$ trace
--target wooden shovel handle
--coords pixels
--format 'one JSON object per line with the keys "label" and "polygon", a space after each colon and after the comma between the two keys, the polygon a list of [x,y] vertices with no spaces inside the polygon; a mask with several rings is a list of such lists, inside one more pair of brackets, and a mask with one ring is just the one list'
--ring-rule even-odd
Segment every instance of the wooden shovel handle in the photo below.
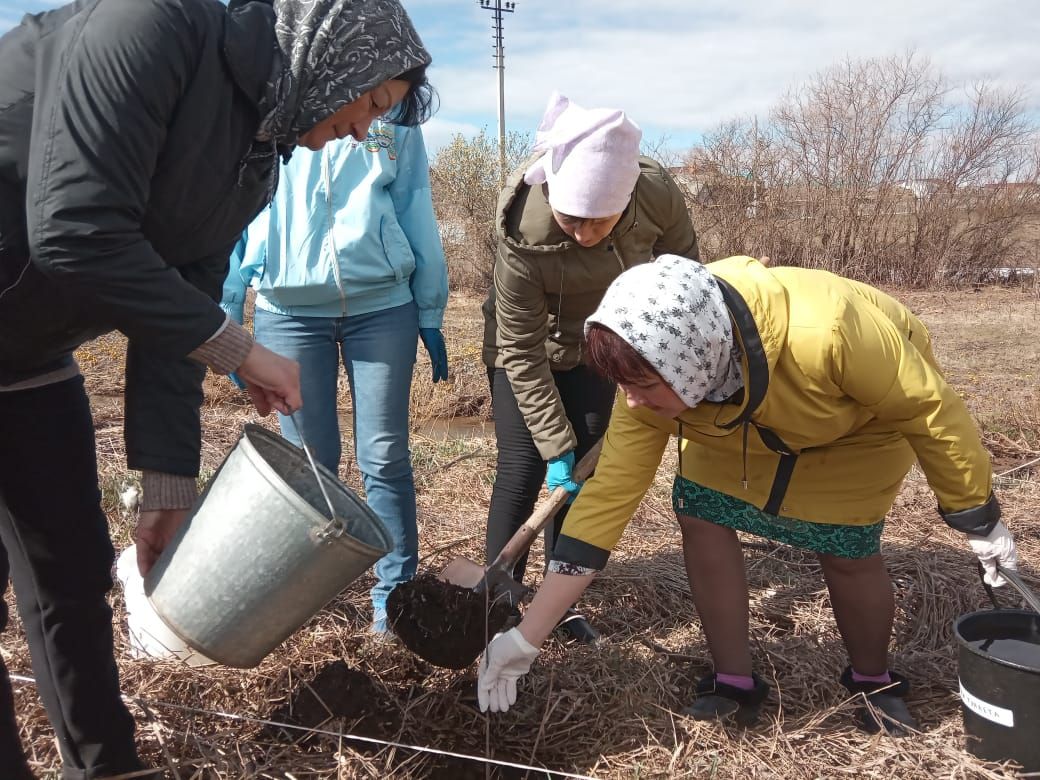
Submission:
{"label": "wooden shovel handle", "polygon": [[[538,534],[565,504],[570,496],[569,490],[561,486],[556,488],[543,503],[536,507],[529,519],[520,527],[503,548],[489,568],[499,568],[511,571],[516,562],[529,548]],[[582,482],[588,478],[595,468],[602,446],[601,438],[582,458],[575,467],[572,477],[575,482]]]}

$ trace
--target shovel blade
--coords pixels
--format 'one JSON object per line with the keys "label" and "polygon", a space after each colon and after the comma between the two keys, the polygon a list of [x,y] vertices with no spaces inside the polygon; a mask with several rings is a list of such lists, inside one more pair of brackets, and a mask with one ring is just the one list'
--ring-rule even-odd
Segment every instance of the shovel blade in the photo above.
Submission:
{"label": "shovel blade", "polygon": [[483,581],[485,570],[483,566],[463,556],[457,556],[444,567],[437,577],[443,581],[469,589],[474,589]]}
{"label": "shovel blade", "polygon": [[486,589],[494,600],[506,598],[510,604],[517,605],[532,594],[532,590],[517,581],[506,572],[497,567],[486,568],[462,556],[458,556],[446,565],[438,575],[439,579],[454,585],[481,592]]}

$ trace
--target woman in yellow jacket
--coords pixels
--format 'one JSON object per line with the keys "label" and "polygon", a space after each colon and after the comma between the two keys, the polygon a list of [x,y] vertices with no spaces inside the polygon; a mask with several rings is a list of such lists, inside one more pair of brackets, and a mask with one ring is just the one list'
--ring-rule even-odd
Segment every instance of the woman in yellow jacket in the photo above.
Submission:
{"label": "woman in yellow jacket", "polygon": [[558,618],[599,572],[652,482],[670,439],[677,441],[680,467],[673,486],[673,503],[682,533],[686,569],[716,671],[698,683],[697,697],[685,713],[704,720],[733,716],[741,723],[753,722],[769,688],[753,671],[748,639],[748,590],[737,530],[817,552],[850,663],[840,679],[849,691],[865,693],[882,714],[880,720],[864,707],[858,721],[867,730],[902,734],[915,724],[903,700],[909,683],[887,665],[894,610],[893,589],[879,548],[883,522],[913,461],[918,460],[937,498],[944,522],[966,533],[992,584],[1002,584],[996,566],[1014,567],[1015,549],[991,490],[990,460],[963,402],[944,380],[932,354],[927,329],[904,305],[874,288],[818,270],[766,267],[750,257],[734,257],[704,266],[689,259],[668,255],[625,272],[613,283],[586,325],[589,363],[621,387],[597,469],[574,503],[554,549],[548,575],[520,625],[493,640],[480,667],[480,707],[503,712],[515,701],[517,678],[526,672]]}

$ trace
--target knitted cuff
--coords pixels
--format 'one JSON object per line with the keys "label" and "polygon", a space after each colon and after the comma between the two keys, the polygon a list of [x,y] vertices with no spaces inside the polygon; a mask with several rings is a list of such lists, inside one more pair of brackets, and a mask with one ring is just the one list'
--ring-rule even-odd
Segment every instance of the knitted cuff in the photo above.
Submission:
{"label": "knitted cuff", "polygon": [[252,337],[244,328],[228,318],[221,329],[214,336],[191,352],[187,357],[206,364],[216,373],[226,375],[239,368],[246,358],[254,343]]}
{"label": "knitted cuff", "polygon": [[142,490],[141,511],[146,511],[190,508],[195,502],[198,496],[197,486],[195,478],[152,471],[142,471]]}

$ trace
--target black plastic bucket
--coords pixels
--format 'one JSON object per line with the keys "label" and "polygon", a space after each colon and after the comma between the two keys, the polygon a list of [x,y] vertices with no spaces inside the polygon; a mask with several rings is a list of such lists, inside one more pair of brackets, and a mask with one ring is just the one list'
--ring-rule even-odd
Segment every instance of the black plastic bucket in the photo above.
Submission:
{"label": "black plastic bucket", "polygon": [[959,647],[959,685],[968,751],[985,760],[1002,761],[1013,760],[1023,766],[1023,771],[1040,771],[1040,614],[1026,610],[998,609],[965,614],[954,623],[954,631]]}

